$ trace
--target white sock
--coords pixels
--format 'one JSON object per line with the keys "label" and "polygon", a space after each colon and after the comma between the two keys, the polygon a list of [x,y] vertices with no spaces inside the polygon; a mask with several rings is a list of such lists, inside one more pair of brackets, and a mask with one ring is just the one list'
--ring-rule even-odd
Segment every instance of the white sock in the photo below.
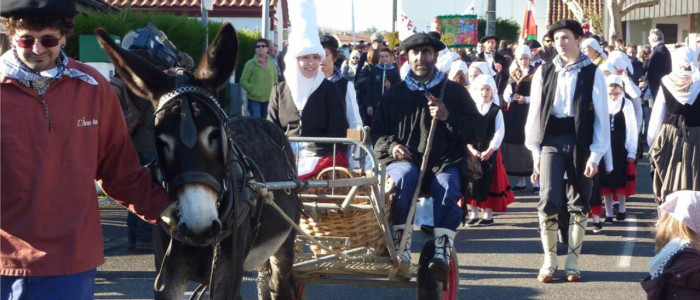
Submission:
{"label": "white sock", "polygon": [[622,195],[618,195],[619,201],[620,199],[619,204],[618,211],[621,213],[625,213],[626,211],[626,196]]}
{"label": "white sock", "polygon": [[605,196],[604,194],[605,210],[606,217],[612,217],[613,215],[613,207],[612,194],[606,194]]}
{"label": "white sock", "polygon": [[469,214],[469,219],[472,220],[477,219],[478,217],[478,206],[472,205],[470,205],[471,209],[470,213]]}
{"label": "white sock", "polygon": [[600,216],[596,215],[593,215],[593,222],[596,223],[600,223]]}
{"label": "white sock", "polygon": [[493,210],[491,208],[487,208],[484,213],[483,216],[484,219],[487,220],[491,220],[493,217]]}

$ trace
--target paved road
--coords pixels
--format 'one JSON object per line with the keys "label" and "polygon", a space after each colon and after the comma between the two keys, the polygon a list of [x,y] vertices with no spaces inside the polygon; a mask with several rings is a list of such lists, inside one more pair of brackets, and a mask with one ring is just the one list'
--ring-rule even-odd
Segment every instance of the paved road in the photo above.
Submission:
{"label": "paved road", "polygon": [[[581,260],[583,283],[568,283],[563,280],[563,272],[559,271],[556,282],[542,285],[535,280],[543,256],[537,228],[536,206],[537,198],[532,192],[521,192],[516,195],[517,202],[509,206],[509,212],[495,215],[496,225],[482,228],[460,228],[455,244],[459,253],[460,271],[460,299],[645,299],[645,295],[638,282],[646,275],[646,266],[653,254],[653,223],[656,217],[656,206],[653,201],[647,163],[640,163],[638,195],[629,199],[628,220],[612,225],[606,226],[601,234],[592,234],[590,223],[583,249]],[[113,204],[103,206],[101,210],[105,237],[105,249],[106,263],[97,271],[96,299],[151,299],[155,268],[152,254],[134,254],[126,250],[126,238],[125,210]],[[415,292],[409,288],[312,285],[307,289],[307,299],[341,300],[360,299],[413,299]],[[243,299],[256,299],[256,293],[252,281],[245,281]],[[424,234],[417,230],[414,234],[414,260],[421,248],[418,242]],[[560,255],[560,265],[563,269],[565,255]],[[560,254],[566,254],[562,248]]]}

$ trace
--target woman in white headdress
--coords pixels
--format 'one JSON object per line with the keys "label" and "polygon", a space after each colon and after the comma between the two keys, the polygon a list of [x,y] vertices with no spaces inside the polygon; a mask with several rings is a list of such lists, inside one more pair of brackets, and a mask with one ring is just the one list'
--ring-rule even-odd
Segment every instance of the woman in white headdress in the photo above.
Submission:
{"label": "woman in white headdress", "polygon": [[[467,145],[469,152],[480,160],[484,176],[475,182],[470,183],[470,192],[466,202],[471,206],[468,224],[470,226],[486,226],[493,225],[493,211],[500,212],[507,211],[507,205],[515,201],[505,169],[503,165],[501,153],[499,149],[504,136],[505,129],[501,109],[497,104],[499,100],[495,80],[490,75],[478,75],[470,85],[470,93],[480,113],[486,118],[487,126],[484,138],[480,143]],[[483,217],[479,221],[478,212],[480,207],[484,212]]]}
{"label": "woman in white headdress", "polygon": [[467,76],[468,81],[467,86],[468,88],[471,81],[475,80],[477,76],[481,75],[485,75],[493,77],[498,74],[485,62],[472,62],[469,66]]}
{"label": "woman in white headdress", "polygon": [[604,62],[607,58],[607,56],[603,49],[597,40],[593,38],[588,38],[583,40],[580,47],[582,51],[596,66],[600,66],[600,64]]}
{"label": "woman in white headdress", "polygon": [[638,131],[641,130],[641,121],[643,117],[643,111],[641,101],[642,92],[631,76],[634,71],[631,61],[627,54],[616,49],[609,54],[607,61],[615,72],[612,74],[619,76],[623,83],[624,92],[627,99],[631,100],[633,104],[636,119],[640,120],[637,125],[638,127]]}
{"label": "woman in white headdress", "polygon": [[695,80],[693,68],[696,58],[692,50],[683,46],[672,53],[672,72],[662,78],[659,92],[656,97],[650,118],[647,136],[647,141],[650,146],[649,156],[652,173],[654,196],[658,202],[663,202],[667,195],[678,190],[700,190],[700,104],[698,100],[700,92],[700,80]]}
{"label": "woman in white headdress", "polygon": [[[348,128],[348,123],[345,113],[345,99],[331,81],[327,80],[320,68],[321,61],[325,59],[326,52],[320,43],[316,21],[316,9],[313,0],[290,1],[290,19],[293,25],[289,38],[290,42],[285,57],[286,68],[284,75],[286,80],[276,85],[271,94],[268,115],[268,119],[282,128],[288,136],[321,137],[344,137]],[[331,166],[334,160],[338,166],[348,166],[348,159],[343,150],[338,147],[334,158],[332,145],[324,144],[307,143],[298,147],[297,152],[301,159],[297,162],[299,178],[305,179],[310,177],[326,167]]]}
{"label": "woman in white headdress", "polygon": [[467,65],[464,61],[460,60],[455,60],[457,61],[452,62],[448,75],[448,79],[459,83],[463,86],[466,86],[467,82],[467,77],[468,69]]}
{"label": "woman in white headdress", "polygon": [[[525,190],[527,179],[531,176],[533,164],[530,151],[524,146],[525,136],[525,132],[524,128],[527,118],[529,108],[530,90],[531,81],[536,69],[537,68],[530,65],[531,53],[530,48],[524,44],[516,48],[514,52],[514,57],[515,63],[511,64],[508,84],[504,92],[504,100],[506,107],[504,111],[505,135],[501,150],[503,154],[504,164],[508,175],[517,177],[519,182],[513,187],[513,191]],[[537,188],[536,184],[533,188]]]}

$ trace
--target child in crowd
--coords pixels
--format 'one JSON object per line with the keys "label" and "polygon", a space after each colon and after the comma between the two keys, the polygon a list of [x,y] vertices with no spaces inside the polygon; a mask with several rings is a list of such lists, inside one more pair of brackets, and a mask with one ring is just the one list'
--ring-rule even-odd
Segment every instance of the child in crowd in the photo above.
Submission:
{"label": "child in crowd", "polygon": [[626,217],[626,198],[636,193],[636,168],[635,161],[637,149],[638,129],[633,103],[624,96],[624,81],[621,76],[611,75],[606,78],[608,89],[608,105],[610,114],[611,148],[603,159],[606,161],[612,159],[613,169],[609,170],[603,163],[603,171],[600,176],[600,191],[605,203],[606,224],[612,224],[613,210],[613,195],[616,195],[619,201],[617,220],[622,222]]}
{"label": "child in crowd", "polygon": [[[469,152],[480,160],[483,172],[482,178],[470,184],[471,193],[466,201],[471,207],[468,226],[488,226],[494,224],[493,217],[493,211],[501,212],[507,210],[507,205],[515,201],[505,169],[499,148],[503,139],[505,131],[502,112],[498,104],[497,88],[493,77],[485,75],[478,75],[471,83],[469,91],[480,113],[486,118],[487,126],[485,137],[480,143],[467,145]],[[483,219],[479,220],[478,215],[479,208],[484,209]]]}
{"label": "child in crowd", "polygon": [[641,283],[643,288],[647,293],[647,300],[676,299],[700,299],[700,192],[690,191],[677,191],[667,196],[664,203],[658,207],[659,220],[656,226],[657,230],[655,241],[655,250],[656,254],[648,265],[649,274]]}

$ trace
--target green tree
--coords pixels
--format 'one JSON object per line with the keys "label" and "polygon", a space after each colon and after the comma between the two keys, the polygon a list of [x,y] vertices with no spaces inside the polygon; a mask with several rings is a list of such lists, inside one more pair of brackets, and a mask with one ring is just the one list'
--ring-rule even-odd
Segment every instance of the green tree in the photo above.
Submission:
{"label": "green tree", "polygon": [[[520,32],[520,26],[516,21],[509,19],[505,19],[497,18],[496,31],[496,36],[498,36],[500,40],[509,40],[515,42],[517,42]],[[478,19],[477,27],[480,39],[484,36],[486,31],[485,29],[486,23],[486,19]]]}

